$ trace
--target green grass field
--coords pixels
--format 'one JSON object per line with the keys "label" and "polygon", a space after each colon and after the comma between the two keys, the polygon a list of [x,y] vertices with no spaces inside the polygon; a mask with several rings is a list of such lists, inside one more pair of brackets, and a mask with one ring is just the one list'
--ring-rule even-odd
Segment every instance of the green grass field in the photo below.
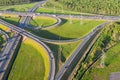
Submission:
{"label": "green grass field", "polygon": [[17,5],[5,6],[0,6],[0,10],[4,10],[15,11],[26,11],[30,8],[34,6],[34,5],[38,3],[36,2],[34,3],[25,4],[21,5]]}
{"label": "green grass field", "polygon": [[48,26],[53,24],[57,22],[57,20],[53,18],[44,16],[40,16],[33,18],[31,21],[30,19],[30,24],[33,26],[41,27],[40,26],[42,27],[43,26]]}
{"label": "green grass field", "polygon": [[24,44],[22,44],[16,59],[14,63],[8,79],[8,80],[12,80],[10,79],[15,80],[47,80],[48,78],[49,68],[50,70],[49,60],[48,55],[47,55],[45,50],[42,46],[35,42],[30,39],[27,38],[23,43]]}
{"label": "green grass field", "polygon": [[87,72],[83,79],[84,80],[108,80],[109,78],[110,73],[115,72],[119,72],[120,70],[120,63],[119,65],[120,59],[120,53],[119,55],[120,49],[120,43],[117,44],[117,45],[108,50],[105,54],[106,54],[105,63],[106,64],[108,64],[103,68],[98,68],[96,67],[100,65],[100,61],[99,61],[96,63],[95,64],[92,69]]}
{"label": "green grass field", "polygon": [[8,16],[6,17],[0,17],[0,19],[1,19],[12,24],[17,25],[19,23],[19,19],[21,18],[17,17],[14,17]]}
{"label": "green grass field", "polygon": [[94,20],[90,20],[84,19],[83,18],[82,23],[81,25],[80,19],[72,19],[72,23],[69,22],[71,22],[70,19],[62,19],[62,21],[61,25],[50,29],[37,30],[32,33],[34,33],[39,36],[46,38],[53,39],[59,39],[59,35],[61,38],[62,39],[69,39],[78,38],[83,36],[87,34],[94,28],[98,25],[106,21]]}

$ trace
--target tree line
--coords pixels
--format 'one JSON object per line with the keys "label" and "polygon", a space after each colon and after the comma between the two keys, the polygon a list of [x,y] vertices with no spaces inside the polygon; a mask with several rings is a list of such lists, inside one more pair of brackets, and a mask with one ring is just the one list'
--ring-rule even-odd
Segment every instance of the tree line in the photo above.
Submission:
{"label": "tree line", "polygon": [[[120,13],[120,0],[49,0],[47,4],[47,6],[52,6],[61,7],[61,6],[67,9],[81,12],[93,13],[102,14],[117,15],[119,15]],[[57,2],[57,6],[56,4]]]}
{"label": "tree line", "polygon": [[0,0],[0,6],[12,5],[25,3],[29,3],[37,1],[41,1],[39,0]]}

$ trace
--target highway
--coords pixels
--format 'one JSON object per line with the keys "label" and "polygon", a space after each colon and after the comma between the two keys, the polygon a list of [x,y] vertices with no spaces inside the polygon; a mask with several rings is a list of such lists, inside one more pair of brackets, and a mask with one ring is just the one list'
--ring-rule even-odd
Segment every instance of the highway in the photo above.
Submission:
{"label": "highway", "polygon": [[7,77],[6,72],[9,66],[9,64],[14,54],[16,48],[20,39],[20,35],[19,38],[17,34],[16,34],[11,38],[13,39],[9,39],[7,42],[7,44],[5,48],[1,54],[0,57],[0,80],[6,80],[4,79],[6,75]]}
{"label": "highway", "polygon": [[[95,34],[96,31],[100,29],[106,24],[108,23],[105,23],[101,25],[94,29],[93,32],[92,32],[85,37],[84,39],[85,39],[83,43],[79,46],[68,60],[62,68],[62,70],[60,70],[60,73],[59,71],[56,77],[56,79],[60,80],[58,79],[62,77],[62,75],[64,75],[64,72],[68,70],[67,69],[66,66],[67,68],[70,64],[71,65],[72,60],[74,60],[74,59],[77,55],[80,50],[84,47],[87,42],[88,40],[89,42],[90,37]],[[32,34],[26,31],[25,30],[13,25],[2,20],[0,20],[0,23],[7,26],[13,30],[18,32],[20,34],[24,36],[26,36],[36,41],[41,44],[47,49],[46,47],[47,47],[44,43],[40,41],[39,37],[35,36]],[[54,57],[51,50],[49,50],[49,47],[47,51],[49,52],[49,53],[51,64],[51,68],[54,68],[54,69],[51,69],[52,71],[55,70],[55,65],[56,64],[52,64],[55,63],[54,60],[55,62]]]}
{"label": "highway", "polygon": [[[74,68],[76,64],[77,66],[77,62],[79,62],[75,59],[81,59],[83,57],[84,53],[88,47],[87,47],[99,32],[105,25],[109,23],[110,22],[106,22],[106,23],[99,25],[95,30],[94,28],[93,32],[90,32],[89,35],[87,35],[82,43],[82,44],[79,45],[77,49],[76,49],[70,57],[65,63],[59,72],[56,74],[55,79],[56,80],[61,80],[69,78],[68,77],[67,73],[68,74],[72,73],[69,71],[72,71]],[[74,67],[73,65],[74,63]]]}
{"label": "highway", "polygon": [[[46,16],[46,15],[48,16],[57,18],[57,23],[54,24],[49,26],[44,27],[43,29],[46,28],[46,29],[49,28],[54,27],[60,24],[61,22],[60,18],[69,18],[70,16],[70,15],[58,14],[46,14],[34,13],[34,12],[37,8],[37,7],[42,5],[42,4],[47,1],[43,1],[39,3],[32,8],[27,11],[29,12],[0,12],[0,13],[5,14],[3,13],[7,14],[5,13],[11,14],[20,15],[24,16],[21,20],[19,25],[20,27],[15,26],[0,19],[0,23],[4,25],[5,25],[18,33],[23,36],[26,36],[37,42],[45,48],[48,53],[50,62],[50,67],[49,80],[54,80],[54,76],[55,76],[55,80],[62,80],[67,74],[67,72],[69,72],[71,68],[70,67],[73,63],[74,60],[78,58],[78,54],[80,54],[79,58],[82,58],[83,54],[84,56],[83,50],[86,50],[87,47],[84,47],[89,45],[92,39],[94,39],[94,35],[95,36],[99,33],[99,29],[100,31],[107,23],[102,24],[97,27],[91,32],[87,35],[83,37],[75,39],[69,40],[60,40],[62,41],[57,40],[53,40],[47,39],[40,37],[37,36],[31,33],[26,31],[23,29],[21,28],[25,28],[24,27],[29,25],[29,21],[30,21],[32,16]],[[48,46],[43,43],[44,42],[56,44],[66,43],[73,42],[80,40],[82,39],[84,40],[73,53],[70,57],[65,63],[61,70],[56,74],[56,77],[55,74],[55,61],[53,53],[49,48]],[[77,15],[73,15],[70,17],[75,18],[91,19],[95,19],[112,20],[119,20],[120,18],[119,16],[107,16],[99,15],[85,16]],[[74,62],[75,66],[77,63],[78,62]],[[0,62],[2,59],[1,57]],[[81,53],[81,54],[79,53],[80,51]],[[15,42],[14,39],[13,41]],[[73,65],[72,68],[73,70]],[[4,60],[4,57],[3,58]]]}
{"label": "highway", "polygon": [[[68,18],[71,16],[73,18],[82,18],[80,17],[88,19],[94,19],[107,20],[120,20],[120,16],[113,16],[99,15],[95,14],[97,15],[74,15],[60,14],[56,14],[52,13],[54,14],[41,13],[29,12],[31,11],[25,12],[20,12],[6,11],[0,11],[1,14],[11,14],[21,16],[27,17],[38,16],[47,15],[51,16],[56,15],[57,17],[61,17]],[[33,10],[34,10],[34,9],[33,8]]]}

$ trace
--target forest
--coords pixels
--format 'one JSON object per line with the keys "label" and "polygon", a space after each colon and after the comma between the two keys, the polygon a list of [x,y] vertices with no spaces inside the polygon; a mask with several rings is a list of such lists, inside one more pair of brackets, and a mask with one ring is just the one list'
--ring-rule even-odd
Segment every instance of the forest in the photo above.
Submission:
{"label": "forest", "polygon": [[73,11],[77,11],[81,12],[90,13],[105,14],[110,15],[119,15],[120,11],[120,0],[49,0],[47,4],[45,5],[50,6],[60,7],[58,8],[64,7],[64,9],[68,9]]}
{"label": "forest", "polygon": [[0,6],[13,5],[18,4],[29,3],[37,1],[42,1],[40,0],[0,0]]}

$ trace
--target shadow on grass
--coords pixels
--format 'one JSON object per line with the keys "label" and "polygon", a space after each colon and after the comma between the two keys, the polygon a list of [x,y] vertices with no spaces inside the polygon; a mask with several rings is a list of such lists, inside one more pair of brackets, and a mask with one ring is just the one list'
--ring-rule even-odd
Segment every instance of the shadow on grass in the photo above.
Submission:
{"label": "shadow on grass", "polygon": [[[58,58],[59,54],[58,56],[59,45],[52,44],[46,43],[46,44],[52,51],[55,58],[56,70],[56,74],[58,72],[59,68],[59,61],[58,63],[59,56]],[[63,64],[66,60],[66,59],[63,54],[62,52],[61,55],[61,60]]]}
{"label": "shadow on grass", "polygon": [[61,60],[63,64],[66,60],[66,59],[63,54],[62,52],[61,56]]}
{"label": "shadow on grass", "polygon": [[119,24],[120,26],[120,22],[116,21],[115,23]]}
{"label": "shadow on grass", "polygon": [[36,30],[28,29],[29,28],[25,29],[36,35],[40,37],[46,38],[46,39],[59,40],[60,37],[60,40],[69,40],[74,39],[76,38],[71,38],[63,37],[59,35],[57,35],[46,30]]}
{"label": "shadow on grass", "polygon": [[63,25],[63,24],[67,23],[68,20],[63,18],[60,18],[62,22],[61,22],[59,26]]}

